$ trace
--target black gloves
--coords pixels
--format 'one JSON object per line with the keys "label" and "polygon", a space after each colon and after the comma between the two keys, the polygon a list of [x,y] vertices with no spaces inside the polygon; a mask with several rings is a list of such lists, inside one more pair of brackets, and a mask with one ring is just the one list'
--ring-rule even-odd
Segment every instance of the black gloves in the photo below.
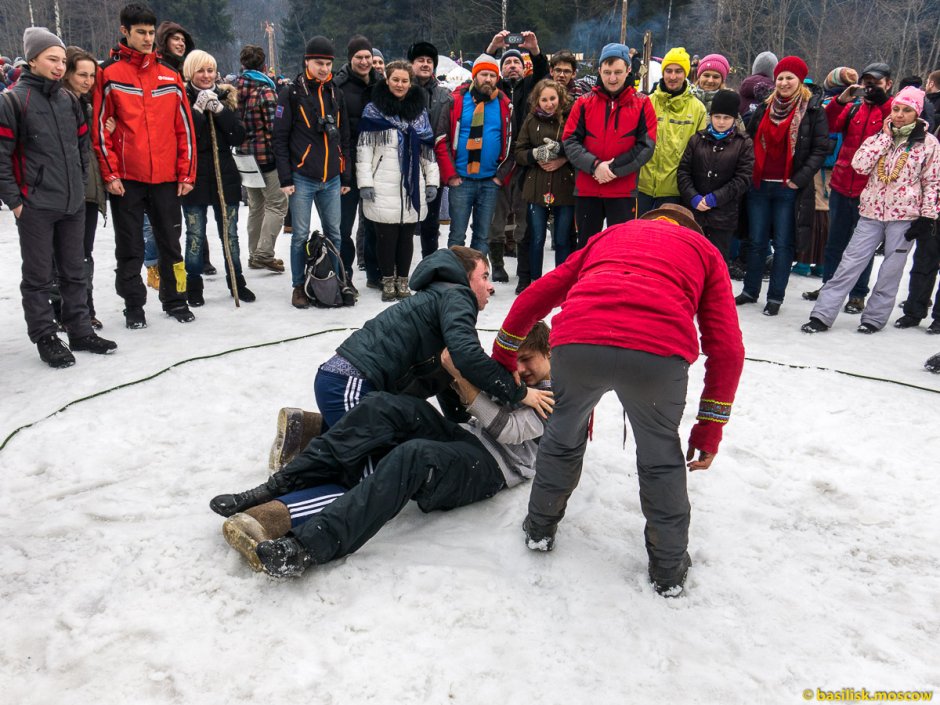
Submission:
{"label": "black gloves", "polygon": [[931,235],[936,221],[922,216],[913,221],[909,229],[905,234],[906,241],[912,241],[921,237]]}

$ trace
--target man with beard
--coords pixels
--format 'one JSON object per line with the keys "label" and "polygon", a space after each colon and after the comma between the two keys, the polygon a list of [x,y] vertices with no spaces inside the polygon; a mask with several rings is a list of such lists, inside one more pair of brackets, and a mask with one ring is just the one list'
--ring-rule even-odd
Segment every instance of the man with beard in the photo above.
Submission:
{"label": "man with beard", "polygon": [[453,94],[453,106],[450,112],[448,130],[437,138],[435,146],[442,182],[450,187],[450,208],[451,224],[448,246],[464,245],[471,213],[474,219],[470,248],[488,254],[487,234],[500,188],[512,166],[510,152],[512,107],[508,98],[497,86],[500,67],[492,56],[481,54],[472,66],[472,83],[458,88]]}

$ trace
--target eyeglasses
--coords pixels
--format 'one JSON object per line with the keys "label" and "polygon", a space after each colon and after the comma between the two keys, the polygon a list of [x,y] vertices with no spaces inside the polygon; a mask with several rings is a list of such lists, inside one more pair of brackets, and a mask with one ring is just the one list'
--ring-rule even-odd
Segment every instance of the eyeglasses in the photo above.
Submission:
{"label": "eyeglasses", "polygon": [[562,75],[573,75],[575,71],[566,69],[552,68],[551,73]]}

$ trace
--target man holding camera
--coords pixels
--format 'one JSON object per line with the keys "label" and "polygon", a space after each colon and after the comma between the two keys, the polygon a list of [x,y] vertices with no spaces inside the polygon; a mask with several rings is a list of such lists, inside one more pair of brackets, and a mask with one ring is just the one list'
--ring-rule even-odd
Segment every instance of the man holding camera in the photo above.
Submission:
{"label": "man holding camera", "polygon": [[[891,70],[887,64],[871,63],[863,69],[859,84],[851,84],[825,107],[831,133],[843,133],[843,143],[831,175],[829,207],[830,217],[829,233],[824,255],[823,284],[833,277],[859,220],[860,197],[869,177],[855,171],[851,165],[856,152],[865,140],[883,129],[885,119],[890,115],[892,101],[889,95],[892,87]],[[863,271],[852,289],[844,309],[845,313],[858,314],[864,309],[873,262],[873,259]],[[803,299],[816,300],[819,290],[803,293]]]}
{"label": "man holding camera", "polygon": [[305,246],[310,230],[311,209],[315,204],[326,236],[340,251],[341,195],[350,191],[352,161],[349,142],[349,128],[344,93],[332,81],[332,66],[335,53],[332,43],[324,36],[315,36],[306,45],[304,60],[305,71],[280,95],[274,121],[274,150],[281,189],[289,196],[292,219],[292,234],[290,259],[293,291],[292,306],[306,309],[311,303],[303,290],[306,259]]}

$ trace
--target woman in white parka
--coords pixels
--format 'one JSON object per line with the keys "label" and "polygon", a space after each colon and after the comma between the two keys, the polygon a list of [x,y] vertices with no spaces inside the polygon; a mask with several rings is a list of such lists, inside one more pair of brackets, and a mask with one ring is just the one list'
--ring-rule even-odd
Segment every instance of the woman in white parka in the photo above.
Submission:
{"label": "woman in white parka", "polygon": [[403,61],[393,61],[386,66],[387,79],[377,83],[372,91],[371,102],[366,105],[359,123],[360,134],[357,149],[356,173],[365,217],[374,223],[377,239],[377,257],[382,276],[382,301],[391,301],[409,296],[408,278],[413,252],[413,243],[417,225],[427,214],[426,204],[435,198],[440,179],[433,149],[433,133],[421,88],[415,84],[411,64]]}

